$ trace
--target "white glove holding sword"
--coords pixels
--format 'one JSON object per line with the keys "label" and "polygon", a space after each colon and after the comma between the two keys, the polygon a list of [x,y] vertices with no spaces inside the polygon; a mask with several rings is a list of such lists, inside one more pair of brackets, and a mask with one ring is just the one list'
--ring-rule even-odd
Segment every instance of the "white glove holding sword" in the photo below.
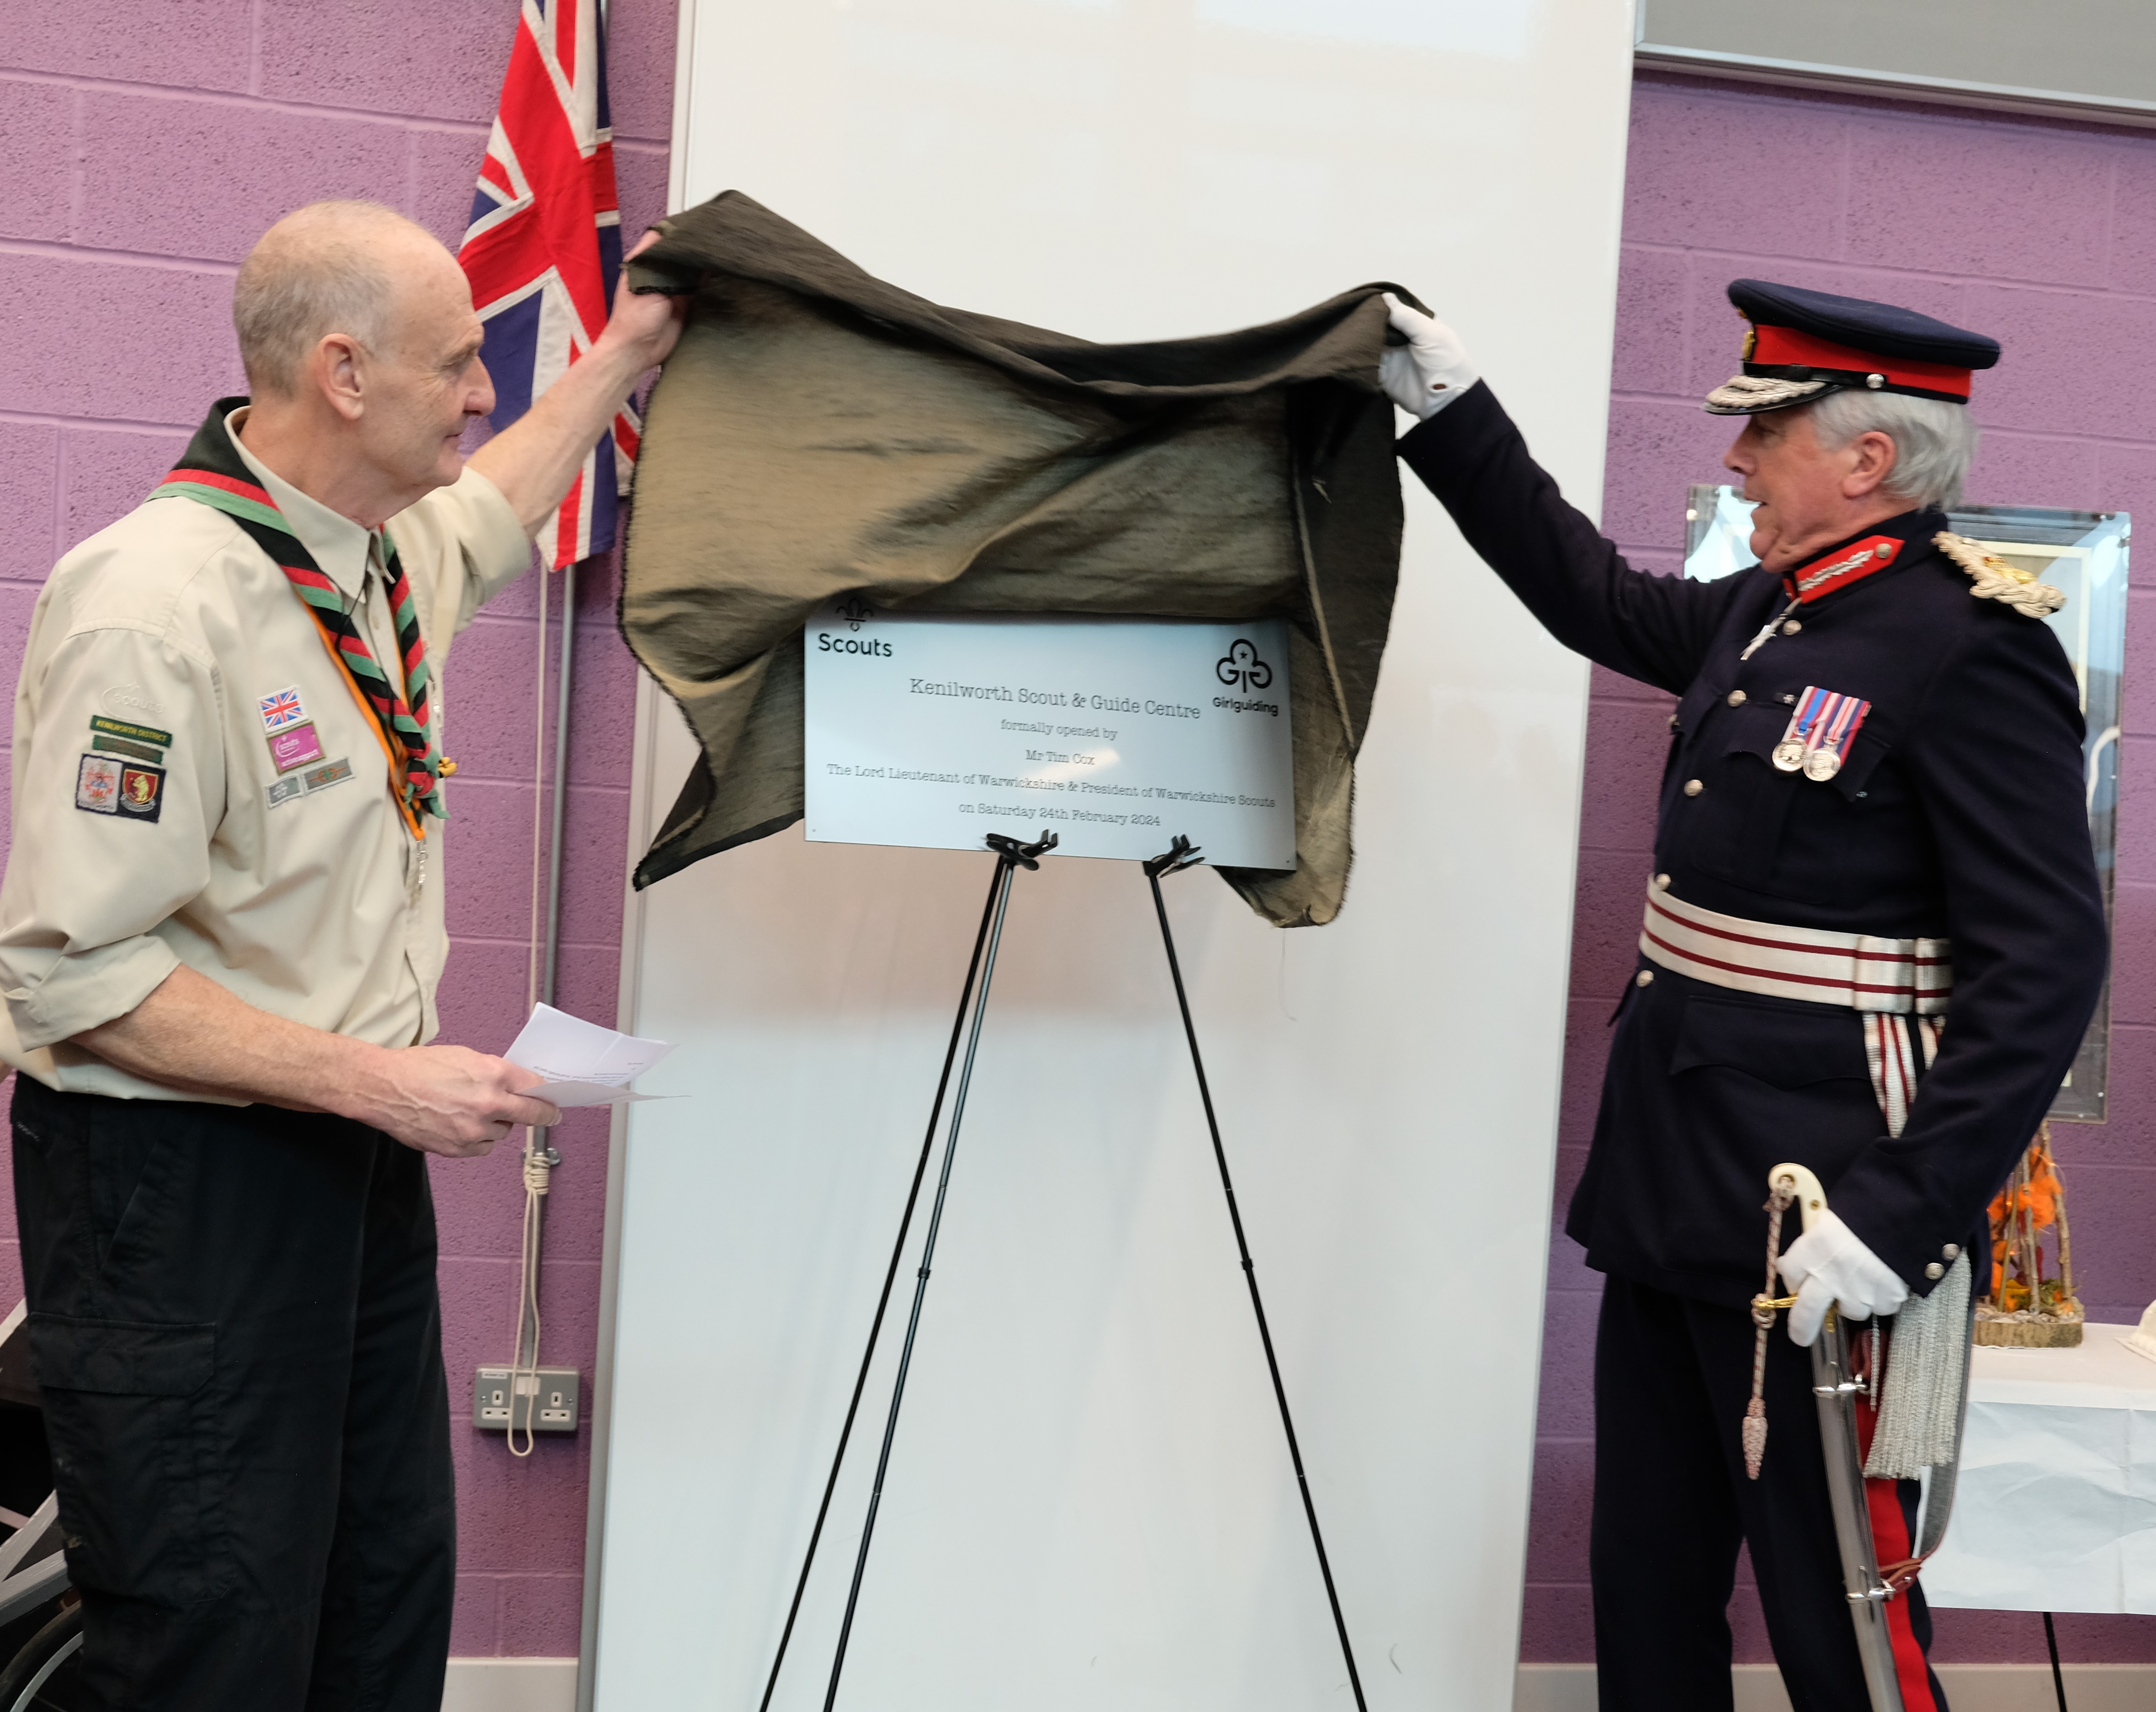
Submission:
{"label": "white glove holding sword", "polygon": [[1808,1229],[1779,1256],[1777,1269],[1798,1296],[1787,1320],[1789,1335],[1794,1343],[1809,1347],[1816,1339],[1829,1309],[1839,1302],[1842,1318],[1856,1320],[1898,1311],[1909,1294],[1903,1279],[1880,1259],[1835,1213],[1824,1209],[1814,1216]]}

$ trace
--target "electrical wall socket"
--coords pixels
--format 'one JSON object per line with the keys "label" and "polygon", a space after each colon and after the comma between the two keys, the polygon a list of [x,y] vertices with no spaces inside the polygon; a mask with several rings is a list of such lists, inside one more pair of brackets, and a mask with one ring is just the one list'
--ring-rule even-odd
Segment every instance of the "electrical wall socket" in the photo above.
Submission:
{"label": "electrical wall socket", "polygon": [[574,1433],[578,1424],[579,1369],[544,1366],[520,1374],[509,1366],[482,1366],[475,1372],[473,1412],[474,1422],[482,1430],[547,1433]]}

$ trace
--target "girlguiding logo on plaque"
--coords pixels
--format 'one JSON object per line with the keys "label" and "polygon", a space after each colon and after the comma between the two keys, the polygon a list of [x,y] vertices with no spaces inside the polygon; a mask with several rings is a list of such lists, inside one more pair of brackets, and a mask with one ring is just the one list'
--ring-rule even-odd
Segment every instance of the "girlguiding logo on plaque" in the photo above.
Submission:
{"label": "girlguiding logo on plaque", "polygon": [[985,833],[1057,832],[1060,854],[1141,859],[1159,853],[1178,833],[1192,839],[1213,864],[1285,870],[1296,866],[1287,625],[1275,618],[1239,623],[1072,617],[931,615],[878,610],[855,598],[819,609],[804,629],[806,837],[815,841],[980,850]]}

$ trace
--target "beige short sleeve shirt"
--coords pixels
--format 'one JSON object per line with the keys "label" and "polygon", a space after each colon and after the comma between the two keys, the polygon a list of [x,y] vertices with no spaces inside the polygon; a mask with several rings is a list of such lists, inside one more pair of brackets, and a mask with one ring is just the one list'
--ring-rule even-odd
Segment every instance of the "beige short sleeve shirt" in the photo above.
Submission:
{"label": "beige short sleeve shirt", "polygon": [[[136,1098],[201,1099],[139,1079],[65,1043],[74,1034],[131,1011],[182,962],[270,1013],[387,1047],[419,1043],[436,1032],[435,992],[448,951],[442,901],[444,822],[429,818],[424,847],[407,830],[389,793],[388,763],[374,726],[284,574],[228,515],[181,496],[150,500],[64,556],[47,581],[33,616],[15,705],[11,848],[0,890],[0,1058],[55,1089]],[[469,470],[387,525],[419,607],[438,743],[444,736],[443,669],[451,638],[531,562],[531,546],[506,499],[485,477]],[[397,654],[377,537],[287,484],[239,444],[239,454],[347,602],[377,658],[394,674]]]}

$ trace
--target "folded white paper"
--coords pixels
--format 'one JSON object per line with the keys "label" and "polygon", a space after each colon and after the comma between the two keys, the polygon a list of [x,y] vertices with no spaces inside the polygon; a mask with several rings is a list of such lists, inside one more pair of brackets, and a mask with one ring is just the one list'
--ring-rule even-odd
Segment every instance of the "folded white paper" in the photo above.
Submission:
{"label": "folded white paper", "polygon": [[660,1097],[632,1093],[627,1084],[656,1064],[672,1049],[669,1043],[629,1035],[579,1019],[542,1003],[536,1005],[523,1029],[503,1056],[510,1061],[544,1078],[542,1084],[520,1091],[562,1108],[598,1106]]}

